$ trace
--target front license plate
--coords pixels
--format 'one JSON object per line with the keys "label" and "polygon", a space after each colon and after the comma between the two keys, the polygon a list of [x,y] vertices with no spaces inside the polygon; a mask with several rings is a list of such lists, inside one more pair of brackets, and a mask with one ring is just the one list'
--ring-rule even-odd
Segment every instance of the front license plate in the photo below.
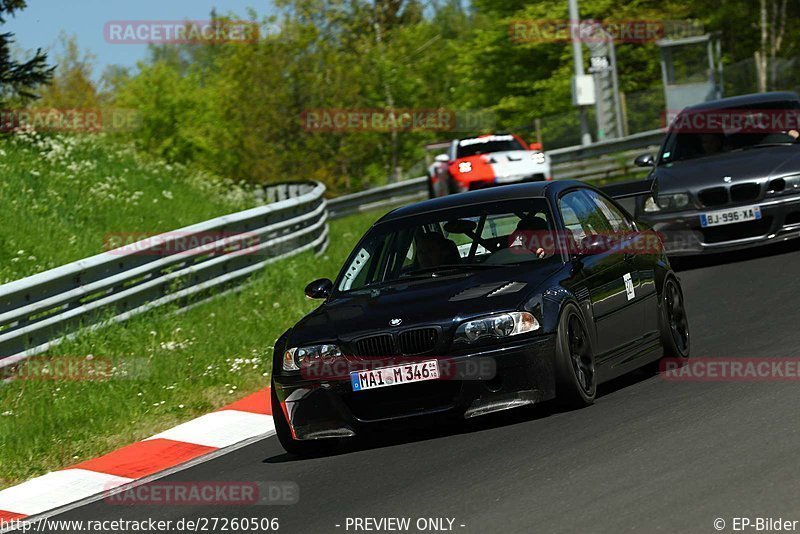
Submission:
{"label": "front license plate", "polygon": [[701,226],[706,227],[731,224],[761,219],[762,215],[759,206],[749,206],[746,207],[710,212],[700,215]]}
{"label": "front license plate", "polygon": [[408,383],[439,379],[438,361],[434,360],[418,362],[371,370],[351,372],[351,380],[353,391],[359,391]]}

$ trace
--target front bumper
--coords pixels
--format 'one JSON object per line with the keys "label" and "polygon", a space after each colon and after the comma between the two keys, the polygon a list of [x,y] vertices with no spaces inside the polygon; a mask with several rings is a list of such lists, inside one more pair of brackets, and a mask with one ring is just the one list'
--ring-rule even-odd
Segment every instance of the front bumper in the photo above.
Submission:
{"label": "front bumper", "polygon": [[[482,349],[473,353],[439,357],[420,357],[421,360],[439,359],[441,369],[447,369],[446,378],[406,384],[365,391],[354,392],[348,378],[322,379],[309,380],[298,376],[274,376],[276,394],[284,414],[287,414],[295,439],[302,440],[329,438],[351,437],[368,427],[383,423],[436,414],[446,414],[467,418],[534,403],[553,398],[555,394],[553,358],[555,338],[553,334],[540,336],[500,348]],[[485,369],[492,369],[492,374],[486,374]]]}
{"label": "front bumper", "polygon": [[464,180],[459,182],[459,188],[463,191],[470,191],[505,185],[543,181],[547,180],[548,174],[544,172],[538,172],[523,175],[505,176],[496,177],[485,180]]}
{"label": "front bumper", "polygon": [[[649,225],[662,236],[667,254],[671,256],[696,255],[742,249],[785,240],[800,237],[800,196],[795,195],[787,197],[720,206],[700,210],[695,208],[677,212],[662,212],[646,213],[640,210],[638,219]],[[700,222],[700,214],[732,208],[760,205],[762,217],[760,220],[703,228]]]}

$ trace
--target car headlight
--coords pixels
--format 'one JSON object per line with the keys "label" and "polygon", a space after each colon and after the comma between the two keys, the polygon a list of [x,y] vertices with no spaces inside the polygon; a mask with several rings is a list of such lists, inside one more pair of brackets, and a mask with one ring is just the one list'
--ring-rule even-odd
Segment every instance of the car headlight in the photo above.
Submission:
{"label": "car headlight", "polygon": [[536,318],[530,312],[512,312],[492,315],[463,322],[456,330],[455,341],[473,342],[487,337],[503,338],[537,330],[540,326]]}
{"label": "car headlight", "polygon": [[282,367],[284,371],[298,371],[301,366],[307,366],[311,364],[327,361],[338,358],[343,355],[337,345],[329,344],[322,344],[320,345],[308,346],[296,348],[290,348],[284,352]]}
{"label": "car headlight", "polygon": [[689,204],[689,195],[686,193],[679,193],[675,194],[671,194],[657,195],[656,202],[661,210],[675,209],[679,209],[687,207]]}

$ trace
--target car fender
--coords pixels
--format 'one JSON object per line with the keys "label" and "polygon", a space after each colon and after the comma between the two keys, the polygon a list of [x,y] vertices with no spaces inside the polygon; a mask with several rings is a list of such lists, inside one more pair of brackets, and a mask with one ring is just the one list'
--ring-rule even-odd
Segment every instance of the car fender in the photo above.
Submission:
{"label": "car fender", "polygon": [[573,304],[584,313],[584,319],[588,321],[592,317],[585,317],[585,307],[581,305],[580,300],[573,292],[561,286],[554,286],[549,288],[541,293],[542,309],[542,330],[546,333],[556,333],[558,326],[560,317],[563,309],[569,303]]}
{"label": "car fender", "polygon": [[276,370],[280,371],[282,369],[283,361],[283,355],[287,348],[287,343],[292,330],[291,328],[285,331],[275,342],[273,352],[273,360],[272,375],[276,374]]}

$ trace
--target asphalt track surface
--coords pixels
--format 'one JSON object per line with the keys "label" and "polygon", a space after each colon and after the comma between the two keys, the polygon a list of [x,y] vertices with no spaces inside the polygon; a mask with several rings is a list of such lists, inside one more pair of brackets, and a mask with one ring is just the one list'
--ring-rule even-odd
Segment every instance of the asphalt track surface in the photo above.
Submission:
{"label": "asphalt track surface", "polygon": [[[454,531],[467,533],[554,532],[717,532],[712,522],[718,517],[727,521],[723,532],[732,532],[732,517],[800,519],[800,383],[668,382],[656,373],[638,372],[604,387],[594,407],[564,413],[547,404],[525,411],[508,412],[471,426],[447,426],[386,433],[322,459],[299,460],[286,456],[274,436],[164,479],[178,481],[295,481],[300,487],[300,503],[290,506],[255,506],[247,508],[175,506],[171,507],[119,506],[99,501],[60,515],[56,519],[170,519],[212,517],[278,517],[282,533],[336,533],[357,531],[345,528],[347,518],[382,517],[427,517],[455,518]],[[787,244],[691,262],[680,270],[690,319],[693,357],[799,357],[800,349],[800,244]]]}

